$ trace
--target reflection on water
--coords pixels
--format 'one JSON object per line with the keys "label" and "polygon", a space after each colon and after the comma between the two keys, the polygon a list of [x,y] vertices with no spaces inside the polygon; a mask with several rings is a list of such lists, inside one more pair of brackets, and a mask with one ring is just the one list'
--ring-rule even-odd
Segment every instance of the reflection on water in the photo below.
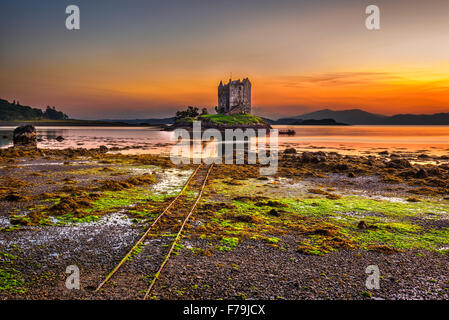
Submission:
{"label": "reflection on water", "polygon": [[[110,148],[116,147],[120,148],[127,147],[131,147],[143,149],[146,148],[156,148],[160,144],[174,143],[171,140],[172,133],[156,130],[146,127],[37,127],[38,142],[38,146],[42,148],[52,148],[56,149],[71,148],[97,148],[102,145],[104,145]],[[15,127],[0,127],[1,141],[1,147],[7,147],[12,146],[12,133]],[[60,136],[65,139],[61,141],[56,140]],[[9,135],[8,139],[4,139],[2,135]]]}
{"label": "reflection on water", "polygon": [[432,154],[439,155],[449,155],[449,126],[312,126],[275,126],[280,130],[292,129],[296,132],[295,136],[279,138],[281,149],[291,146],[300,149],[298,150],[319,149],[325,151],[337,151],[345,154],[366,153],[370,153],[382,150],[388,150],[396,152],[420,152],[431,151]]}
{"label": "reflection on water", "polygon": [[[293,129],[297,134],[293,136],[279,136],[279,149],[294,147],[300,150],[320,149],[326,151],[336,151],[349,154],[371,152],[387,149],[400,152],[429,150],[434,154],[449,154],[449,126],[275,126],[276,129]],[[116,147],[121,148],[125,147],[129,149],[124,153],[167,153],[176,142],[172,140],[175,135],[171,132],[160,131],[153,128],[143,127],[38,127],[38,146],[42,148],[96,148],[103,144],[110,148]],[[0,127],[0,147],[8,147],[12,145],[12,133],[15,127]],[[61,141],[55,140],[59,135],[65,139]]]}
{"label": "reflection on water", "polygon": [[268,163],[273,157],[277,157],[278,145],[276,142],[277,137],[273,139],[268,136],[261,137],[245,137],[238,139],[227,141],[212,139],[208,141],[204,141],[196,139],[180,140],[176,146],[171,146],[170,151],[172,159],[179,163],[189,163],[192,158],[194,163],[200,163],[202,160],[208,163],[224,163],[233,164],[231,163],[241,164],[245,163],[252,164],[267,162]]}
{"label": "reflection on water", "polygon": [[0,128],[0,148],[5,147],[12,145],[12,130],[8,130]]}

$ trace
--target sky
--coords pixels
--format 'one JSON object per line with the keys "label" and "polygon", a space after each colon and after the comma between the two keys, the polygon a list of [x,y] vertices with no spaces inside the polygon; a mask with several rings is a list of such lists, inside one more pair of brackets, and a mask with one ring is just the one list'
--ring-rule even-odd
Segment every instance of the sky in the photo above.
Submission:
{"label": "sky", "polygon": [[[209,108],[211,112],[217,104],[217,87],[220,81],[249,77],[252,83],[253,113],[272,118],[297,115],[326,108],[337,110],[359,108],[370,112],[383,114],[414,113],[425,114],[449,111],[449,1],[445,0],[307,0],[145,0],[50,1],[0,0],[0,98],[36,107],[55,106],[73,118],[86,119],[128,119],[172,116],[175,111],[190,105]],[[380,30],[368,30],[365,26],[365,7],[373,4],[380,8]],[[80,7],[80,30],[66,30],[66,7],[72,3]]]}

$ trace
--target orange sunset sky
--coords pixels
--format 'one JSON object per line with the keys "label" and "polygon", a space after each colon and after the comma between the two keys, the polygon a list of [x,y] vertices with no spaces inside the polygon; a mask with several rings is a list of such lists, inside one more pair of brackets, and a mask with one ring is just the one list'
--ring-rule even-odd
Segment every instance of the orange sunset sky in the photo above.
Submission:
{"label": "orange sunset sky", "polygon": [[[81,8],[81,30],[69,31],[65,28],[65,3],[58,1],[3,1],[0,16],[0,98],[19,101],[24,105],[39,107],[53,105],[75,118],[92,119],[146,118],[172,116],[175,111],[188,105],[211,108],[217,104],[217,87],[220,80],[227,81],[231,73],[234,79],[249,77],[253,85],[253,107],[256,114],[273,118],[299,114],[325,108],[339,110],[355,108],[381,114],[449,112],[449,1],[437,0],[358,1],[354,0],[328,1],[255,0],[222,2],[193,0],[175,1],[71,1]],[[365,7],[370,4],[379,5],[381,12],[381,30],[371,32],[365,28]]]}

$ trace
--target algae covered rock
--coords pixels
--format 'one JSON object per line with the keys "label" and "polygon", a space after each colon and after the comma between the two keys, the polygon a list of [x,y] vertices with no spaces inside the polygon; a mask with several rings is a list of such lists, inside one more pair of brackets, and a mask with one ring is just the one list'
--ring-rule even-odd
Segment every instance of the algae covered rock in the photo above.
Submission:
{"label": "algae covered rock", "polygon": [[37,135],[36,128],[32,125],[23,125],[25,126],[20,126],[15,129],[13,133],[13,141],[14,147],[18,147],[37,148]]}
{"label": "algae covered rock", "polygon": [[298,151],[294,148],[288,148],[284,150],[284,154],[296,154],[297,152]]}

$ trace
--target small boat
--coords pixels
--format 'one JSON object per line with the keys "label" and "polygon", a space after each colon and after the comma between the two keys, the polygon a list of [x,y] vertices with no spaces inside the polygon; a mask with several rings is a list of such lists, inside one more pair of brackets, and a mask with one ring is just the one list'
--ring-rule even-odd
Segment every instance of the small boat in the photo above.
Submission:
{"label": "small boat", "polygon": [[288,130],[279,130],[279,135],[295,135],[295,131],[294,130],[290,130],[290,129]]}

